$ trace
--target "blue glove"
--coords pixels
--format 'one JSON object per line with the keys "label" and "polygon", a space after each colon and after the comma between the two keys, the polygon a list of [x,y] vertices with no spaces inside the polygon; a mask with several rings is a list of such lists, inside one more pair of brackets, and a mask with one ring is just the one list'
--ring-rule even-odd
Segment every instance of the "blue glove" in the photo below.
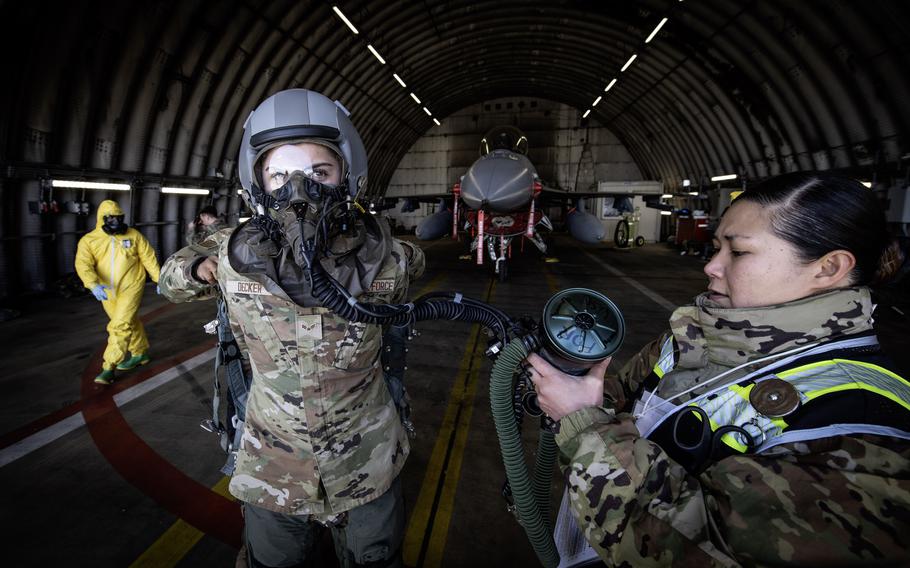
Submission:
{"label": "blue glove", "polygon": [[91,289],[92,295],[99,301],[109,300],[105,290],[110,288],[110,286],[98,284]]}

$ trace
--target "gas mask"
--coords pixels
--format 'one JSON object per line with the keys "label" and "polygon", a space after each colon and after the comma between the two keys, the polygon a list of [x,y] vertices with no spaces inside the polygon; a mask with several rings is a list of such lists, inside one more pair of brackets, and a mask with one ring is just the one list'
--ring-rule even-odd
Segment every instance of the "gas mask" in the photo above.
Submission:
{"label": "gas mask", "polygon": [[325,242],[349,225],[344,220],[349,211],[346,202],[348,195],[346,186],[339,181],[343,180],[343,162],[333,148],[324,144],[304,142],[285,144],[271,149],[264,155],[259,169],[264,193],[261,197],[261,209],[252,221],[268,232],[272,240],[282,247],[289,247],[297,262],[302,265],[305,261],[301,255],[304,243],[321,239]]}
{"label": "gas mask", "polygon": [[128,230],[128,226],[124,221],[124,215],[105,215],[103,218],[102,230],[109,235],[123,234]]}

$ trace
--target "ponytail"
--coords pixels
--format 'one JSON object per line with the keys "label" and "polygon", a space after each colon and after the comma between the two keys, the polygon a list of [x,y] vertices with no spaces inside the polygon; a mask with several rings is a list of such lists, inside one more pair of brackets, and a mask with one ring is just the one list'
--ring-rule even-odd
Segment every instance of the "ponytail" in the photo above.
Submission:
{"label": "ponytail", "polygon": [[893,238],[889,244],[882,253],[878,268],[876,271],[872,284],[876,285],[886,283],[896,276],[900,270],[905,259],[898,240]]}

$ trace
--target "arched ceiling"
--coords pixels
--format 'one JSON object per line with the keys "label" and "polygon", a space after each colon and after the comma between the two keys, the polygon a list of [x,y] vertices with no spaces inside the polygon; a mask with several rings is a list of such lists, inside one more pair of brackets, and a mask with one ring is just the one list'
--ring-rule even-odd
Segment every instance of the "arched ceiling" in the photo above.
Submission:
{"label": "arched ceiling", "polygon": [[[440,121],[455,111],[490,98],[516,95],[541,97],[571,105],[612,130],[627,147],[645,176],[677,185],[680,180],[734,172],[751,179],[797,169],[863,168],[869,172],[898,166],[910,156],[910,78],[910,20],[906,1],[642,0],[636,2],[503,0],[340,0],[336,5],[360,32],[355,35],[333,11],[332,3],[302,0],[103,1],[2,3],[5,84],[0,95],[0,158],[7,176],[59,170],[110,177],[217,182],[216,171],[231,179],[244,120],[260,99],[289,86],[312,88],[344,102],[363,137],[370,157],[372,191],[382,193],[402,156],[419,137],[435,126],[423,105]],[[644,42],[663,17],[669,19],[652,41]],[[366,49],[370,43],[387,62],[383,65]],[[634,53],[638,57],[624,72],[619,71]],[[408,84],[403,89],[391,74],[396,73]]]}

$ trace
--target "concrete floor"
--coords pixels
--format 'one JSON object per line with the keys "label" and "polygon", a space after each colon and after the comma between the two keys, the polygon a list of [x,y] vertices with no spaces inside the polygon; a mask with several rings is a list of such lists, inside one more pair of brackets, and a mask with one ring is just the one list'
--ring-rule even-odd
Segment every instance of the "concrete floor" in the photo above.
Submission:
{"label": "concrete floor", "polygon": [[[210,413],[213,342],[200,328],[213,317],[213,303],[170,305],[149,286],[141,310],[151,342],[152,364],[125,374],[110,388],[93,384],[106,337],[104,313],[90,295],[69,299],[46,297],[19,302],[20,318],[0,323],[0,380],[5,394],[0,400],[0,485],[6,488],[0,514],[5,536],[4,566],[233,566],[241,528],[239,507],[225,495],[226,480],[218,471],[224,459],[215,437],[198,426]],[[407,379],[418,434],[402,478],[409,517],[404,553],[408,566],[535,566],[537,561],[520,526],[507,511],[500,493],[504,475],[489,407],[488,376],[490,365],[483,355],[485,340],[464,323],[429,322],[419,325],[422,335],[411,344]],[[561,237],[557,242],[559,263],[543,263],[532,250],[515,257],[507,283],[492,282],[487,270],[459,258],[463,247],[446,240],[427,245],[428,273],[412,286],[413,295],[451,289],[492,303],[511,314],[538,317],[547,298],[558,289],[580,285],[603,291],[619,305],[626,319],[628,334],[616,361],[624,359],[663,330],[672,307],[686,302],[704,288],[703,261],[656,244],[625,252],[607,247],[586,247]],[[891,291],[875,314],[883,343],[903,368],[909,368],[910,304],[905,293]],[[529,455],[536,441],[534,420],[524,420]],[[554,474],[553,508],[560,494],[559,477]]]}

